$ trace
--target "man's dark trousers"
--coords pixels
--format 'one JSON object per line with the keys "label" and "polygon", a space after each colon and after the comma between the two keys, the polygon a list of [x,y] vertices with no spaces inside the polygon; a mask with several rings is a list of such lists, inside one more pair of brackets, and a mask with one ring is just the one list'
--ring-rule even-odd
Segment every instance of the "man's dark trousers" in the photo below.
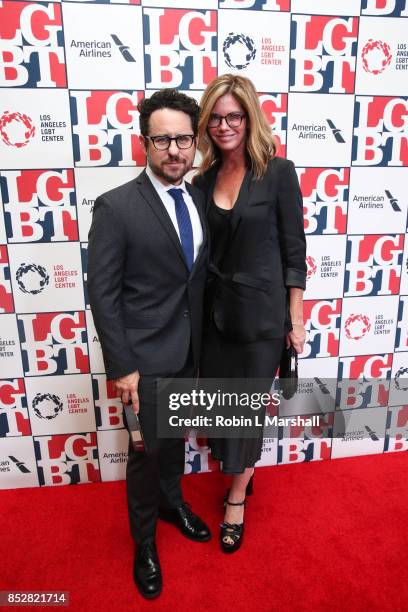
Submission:
{"label": "man's dark trousers", "polygon": [[[181,478],[184,472],[185,454],[185,443],[184,438],[169,439],[157,437],[157,417],[156,390],[157,376],[141,376],[139,383],[139,420],[146,446],[147,452],[135,451],[131,442],[129,444],[129,456],[126,471],[126,484],[129,519],[131,532],[134,539],[139,544],[147,539],[154,538],[158,513],[158,508],[176,508],[183,503],[181,487]],[[182,370],[171,377],[192,378],[195,374],[195,368],[192,362],[190,350],[187,362]]]}

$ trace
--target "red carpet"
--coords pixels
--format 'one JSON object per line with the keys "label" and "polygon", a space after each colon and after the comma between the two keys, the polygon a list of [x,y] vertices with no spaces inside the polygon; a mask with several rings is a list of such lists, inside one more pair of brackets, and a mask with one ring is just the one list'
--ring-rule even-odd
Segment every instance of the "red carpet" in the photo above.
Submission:
{"label": "red carpet", "polygon": [[[213,540],[206,544],[189,542],[171,525],[159,522],[158,543],[164,578],[164,592],[157,600],[147,602],[140,597],[133,584],[131,572],[133,549],[128,529],[124,482],[2,491],[2,514],[0,590],[70,590],[71,601],[70,610],[108,612],[134,610],[207,612],[212,610],[263,611],[402,611],[408,607],[408,504],[407,453],[389,454],[257,469],[255,481],[255,495],[248,500],[245,542],[240,552],[230,556],[222,554],[218,546],[218,525],[222,518],[221,501],[225,486],[220,473],[193,475],[184,478],[185,497],[208,522],[213,531]],[[18,609],[39,610],[31,606]]]}

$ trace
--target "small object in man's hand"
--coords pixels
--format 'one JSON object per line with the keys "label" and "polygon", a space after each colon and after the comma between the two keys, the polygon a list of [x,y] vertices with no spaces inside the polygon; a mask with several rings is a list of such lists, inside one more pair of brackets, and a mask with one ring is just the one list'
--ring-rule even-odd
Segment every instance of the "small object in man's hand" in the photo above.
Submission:
{"label": "small object in man's hand", "polygon": [[132,403],[129,405],[124,406],[124,411],[129,433],[131,438],[134,450],[138,452],[143,452],[147,451],[140,425],[139,419],[137,415],[134,411]]}

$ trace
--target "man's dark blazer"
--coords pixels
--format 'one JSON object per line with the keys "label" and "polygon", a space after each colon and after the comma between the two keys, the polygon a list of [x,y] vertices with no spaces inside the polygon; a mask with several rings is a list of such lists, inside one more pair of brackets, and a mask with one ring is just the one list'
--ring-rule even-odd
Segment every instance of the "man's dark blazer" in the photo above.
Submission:
{"label": "man's dark blazer", "polygon": [[178,235],[162,202],[144,170],[137,178],[98,197],[95,202],[88,249],[88,292],[95,324],[101,344],[107,376],[111,380],[138,370],[143,375],[178,373],[185,364],[191,343],[193,358],[197,363],[200,347],[203,294],[207,267],[204,201],[202,193],[192,186],[186,184],[200,215],[204,236],[203,243],[190,273],[189,272]]}
{"label": "man's dark blazer", "polygon": [[[210,269],[216,288],[211,292],[213,319],[218,329],[228,338],[248,342],[267,338],[282,337],[291,327],[288,315],[287,288],[294,287],[305,288],[306,274],[306,242],[304,233],[302,196],[293,162],[276,156],[269,163],[266,174],[259,180],[254,180],[250,171],[246,174],[240,194],[233,210],[229,242],[221,265],[216,266],[210,260]],[[207,211],[212,200],[218,169],[216,164],[204,174],[194,177],[194,185],[206,194]]]}

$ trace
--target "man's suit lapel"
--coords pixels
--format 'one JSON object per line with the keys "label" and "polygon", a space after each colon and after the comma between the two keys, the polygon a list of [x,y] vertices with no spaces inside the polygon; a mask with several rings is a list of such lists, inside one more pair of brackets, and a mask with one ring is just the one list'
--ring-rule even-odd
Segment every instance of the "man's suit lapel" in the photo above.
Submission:
{"label": "man's suit lapel", "polygon": [[[147,202],[150,206],[160,222],[163,226],[187,269],[188,267],[179,237],[175,229],[172,221],[165,207],[158,194],[154,188],[145,171],[143,171],[136,180],[139,186],[140,191]],[[203,242],[200,249],[191,271],[192,274],[195,267],[202,255],[207,237],[205,215],[202,207],[195,197],[187,182],[186,187],[194,201],[200,218],[203,232]]]}
{"label": "man's suit lapel", "polygon": [[147,202],[150,206],[160,222],[163,226],[174,245],[185,266],[188,268],[180,241],[170,217],[168,214],[166,209],[158,194],[154,188],[145,171],[143,171],[136,180],[138,182],[140,191]]}
{"label": "man's suit lapel", "polygon": [[189,194],[193,200],[199,215],[203,231],[203,245],[207,237],[205,217],[204,203],[204,197],[202,198],[202,202],[197,200],[195,193],[190,184],[186,182],[185,184]]}

